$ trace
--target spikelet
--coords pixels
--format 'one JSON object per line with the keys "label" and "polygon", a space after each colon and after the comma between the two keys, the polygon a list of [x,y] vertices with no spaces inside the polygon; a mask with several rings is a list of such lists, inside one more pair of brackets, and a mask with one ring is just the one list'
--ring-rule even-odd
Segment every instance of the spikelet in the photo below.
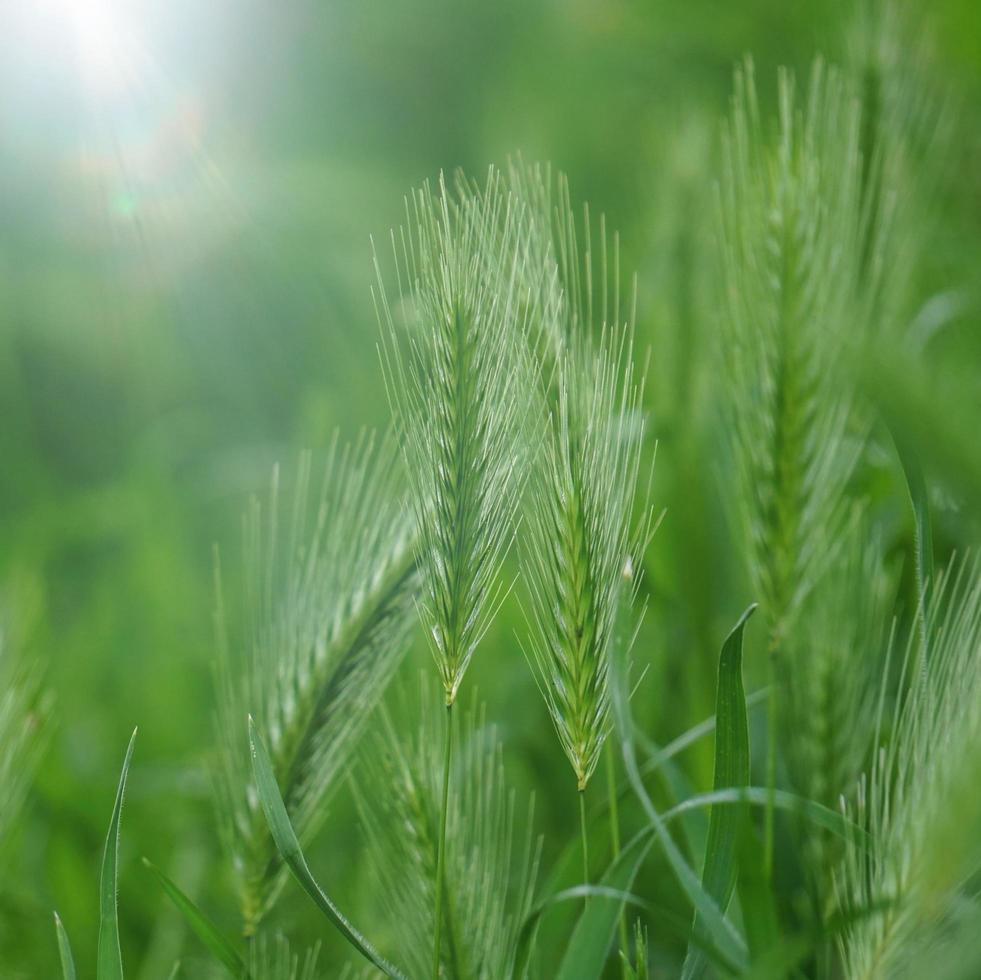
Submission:
{"label": "spikelet", "polygon": [[267,736],[276,776],[299,839],[308,841],[321,824],[325,799],[347,764],[352,749],[406,649],[419,582],[414,555],[415,530],[399,498],[397,456],[389,441],[366,437],[349,446],[332,443],[319,496],[310,501],[311,456],[302,457],[285,537],[281,540],[278,474],[274,476],[268,515],[264,520],[255,501],[245,522],[248,583],[245,603],[252,620],[245,655],[233,657],[219,608],[220,762],[217,782],[222,814],[231,814],[224,828],[240,880],[245,931],[250,934],[273,905],[285,876],[253,786],[245,730],[245,719],[250,712]]}
{"label": "spikelet", "polygon": [[250,946],[249,955],[249,976],[254,980],[316,980],[323,975],[317,969],[317,962],[319,955],[319,943],[308,950],[302,955],[293,952],[287,939],[278,933],[271,938],[261,933]]}
{"label": "spikelet", "polygon": [[[566,184],[560,180],[560,203],[554,220],[555,250],[541,249],[543,256],[554,255],[555,271],[542,279],[548,291],[538,308],[557,312],[557,326],[546,331],[555,341],[556,368],[545,378],[551,410],[550,431],[534,475],[522,566],[530,594],[528,656],[563,749],[575,773],[578,790],[584,790],[598,762],[601,748],[610,728],[609,661],[618,618],[636,585],[624,571],[638,566],[650,521],[646,508],[636,534],[633,519],[644,433],[640,389],[634,380],[632,325],[600,321],[596,340],[591,335],[595,316],[619,315],[617,251],[615,247],[612,310],[608,310],[608,278],[605,228],[601,232],[600,309],[593,311],[593,257],[587,216],[585,231],[587,250],[580,270],[576,233]],[[528,186],[540,188],[531,200],[548,201],[534,172],[518,172]]]}
{"label": "spikelet", "polygon": [[840,947],[846,976],[853,980],[921,975],[904,972],[913,952],[921,957],[946,939],[946,931],[959,913],[959,895],[981,868],[978,829],[981,825],[981,613],[981,575],[976,561],[950,567],[932,591],[926,612],[926,631],[914,622],[903,663],[902,680],[892,717],[882,723],[880,748],[849,815],[868,832],[870,841],[852,840],[835,880],[843,913],[861,912],[844,934]]}
{"label": "spikelet", "polygon": [[[531,909],[540,851],[531,835],[532,811],[529,805],[526,834],[516,828],[514,792],[506,786],[501,745],[495,727],[487,723],[485,710],[473,697],[465,712],[454,711],[455,741],[461,748],[455,761],[455,781],[460,790],[451,797],[447,826],[443,942],[441,950],[442,975],[450,979],[493,980],[511,975],[520,926]],[[410,976],[427,976],[431,967],[437,844],[445,730],[427,684],[421,684],[417,733],[413,741],[397,733],[391,723],[366,763],[372,794],[369,798],[360,779],[356,795],[386,920],[396,932],[397,942]]]}
{"label": "spikelet", "polygon": [[[0,609],[4,619],[0,623],[0,846],[2,846],[19,813],[38,762],[47,742],[52,700],[41,687],[40,672],[21,655],[17,636],[7,623],[18,625],[23,621],[23,612]],[[28,597],[17,590],[12,600],[19,601]]]}
{"label": "spikelet", "polygon": [[[802,796],[834,809],[842,797],[850,797],[860,775],[870,761],[875,734],[875,710],[890,637],[891,613],[895,605],[896,575],[885,565],[881,539],[869,529],[867,517],[859,509],[844,529],[844,538],[825,576],[805,602],[793,635],[786,640],[787,657],[780,675],[785,698],[780,717],[782,736],[791,782]],[[824,893],[834,861],[840,856],[840,840],[813,828],[803,845],[813,884]]]}
{"label": "spikelet", "polygon": [[378,263],[377,309],[385,334],[384,360],[390,399],[407,460],[414,509],[421,531],[420,557],[426,583],[422,608],[447,705],[452,705],[471,659],[494,614],[500,598],[499,567],[512,542],[526,464],[530,395],[523,317],[521,256],[514,246],[520,219],[499,175],[492,171],[482,189],[460,182],[451,190],[441,177],[436,195],[427,184],[407,204],[407,224],[393,240],[399,306],[393,310]]}
{"label": "spikelet", "polygon": [[780,74],[778,140],[771,147],[761,125],[751,64],[736,73],[732,116],[723,140],[724,170],[720,196],[724,292],[723,338],[728,389],[728,426],[736,474],[732,492],[753,584],[766,610],[775,647],[788,633],[802,603],[826,568],[847,515],[845,487],[856,462],[863,434],[853,437],[854,401],[843,379],[842,360],[868,328],[870,287],[862,282],[860,255],[864,225],[861,202],[860,111],[839,75],[818,62],[814,67],[803,108],[796,105],[792,76]]}
{"label": "spikelet", "polygon": [[632,593],[633,584],[623,573],[638,561],[637,539],[632,530],[632,511],[637,488],[640,454],[639,393],[631,381],[632,359],[628,336],[610,331],[595,349],[586,338],[577,338],[559,368],[558,403],[552,431],[536,481],[523,564],[531,596],[527,647],[531,664],[565,754],[573,768],[580,791],[585,788],[595,768],[610,725],[608,669],[622,596]]}

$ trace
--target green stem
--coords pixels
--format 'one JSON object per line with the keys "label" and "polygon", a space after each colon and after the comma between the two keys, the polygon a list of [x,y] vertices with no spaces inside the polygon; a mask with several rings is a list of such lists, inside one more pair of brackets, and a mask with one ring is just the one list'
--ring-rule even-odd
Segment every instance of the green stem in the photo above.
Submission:
{"label": "green stem", "polygon": [[[585,787],[579,793],[579,800],[580,822],[583,868],[583,884],[589,884],[588,840],[585,804]],[[584,900],[584,904],[588,904],[588,897]]]}
{"label": "green stem", "polygon": [[[614,861],[619,857],[621,849],[616,780],[613,751],[611,743],[608,739],[605,745],[607,777],[607,789],[609,805],[610,827],[612,847],[612,855]],[[629,937],[625,910],[621,910],[618,926],[620,946],[625,956],[629,954]],[[624,980],[628,978],[628,965],[625,960],[621,960],[621,966]]]}
{"label": "green stem", "polygon": [[776,630],[771,634],[768,653],[768,670],[769,680],[767,726],[766,784],[768,795],[765,811],[764,830],[764,874],[766,882],[772,882],[775,828],[776,752],[776,745],[778,736],[777,713],[777,680],[776,661],[778,645]]}
{"label": "green stem", "polygon": [[446,831],[453,732],[451,717],[452,704],[447,704],[446,709],[446,731],[444,757],[443,790],[437,858],[436,886],[434,918],[433,980],[439,979],[442,915],[442,902],[444,887],[444,874],[443,870],[445,857]]}

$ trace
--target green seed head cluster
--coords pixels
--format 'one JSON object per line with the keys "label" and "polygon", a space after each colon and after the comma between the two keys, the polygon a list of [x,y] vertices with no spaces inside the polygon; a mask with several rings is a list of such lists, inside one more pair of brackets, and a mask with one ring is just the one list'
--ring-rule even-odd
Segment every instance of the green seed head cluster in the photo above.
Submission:
{"label": "green seed head cluster", "polygon": [[722,234],[725,365],[729,389],[727,423],[735,466],[735,481],[730,498],[735,502],[752,578],[776,639],[785,632],[832,555],[825,542],[834,541],[847,515],[845,488],[861,443],[852,436],[853,398],[842,374],[843,355],[856,348],[869,317],[859,258],[865,224],[861,199],[860,106],[848,96],[842,76],[816,63],[803,107],[796,105],[792,76],[781,74],[779,132],[773,145],[761,124],[751,64],[737,74],[732,116],[724,137],[724,167],[720,198]]}
{"label": "green seed head cluster", "polygon": [[[399,498],[397,456],[389,441],[366,437],[349,446],[335,442],[329,452],[320,491],[311,497],[311,456],[302,456],[290,507],[283,507],[276,473],[265,520],[256,501],[246,518],[246,606],[253,625],[242,652],[231,649],[219,616],[221,701],[219,723],[222,751],[218,779],[226,836],[239,872],[246,929],[251,932],[273,904],[285,877],[252,785],[248,749],[239,719],[250,712],[268,734],[270,755],[297,833],[306,840],[322,822],[325,799],[345,768],[370,712],[378,703],[407,646],[418,582],[413,552],[415,532]],[[285,510],[286,528],[279,527]]]}
{"label": "green seed head cluster", "polygon": [[609,669],[623,596],[629,596],[634,586],[624,571],[636,560],[632,513],[636,493],[643,430],[639,408],[639,392],[633,383],[629,331],[605,330],[597,345],[581,335],[572,340],[557,369],[555,409],[540,468],[537,472],[527,534],[524,566],[531,597],[529,658],[565,754],[573,768],[579,790],[584,790],[596,767],[610,724]]}
{"label": "green seed head cluster", "polygon": [[530,305],[535,312],[532,343],[541,353],[540,385],[546,431],[533,468],[521,565],[530,596],[526,652],[563,749],[575,773],[578,790],[584,790],[595,769],[610,726],[609,670],[613,643],[636,585],[631,573],[645,544],[646,510],[635,530],[634,517],[644,433],[640,386],[635,383],[632,322],[620,323],[619,246],[614,236],[610,262],[605,222],[600,221],[599,256],[594,255],[588,209],[583,218],[585,251],[580,255],[577,224],[564,177],[553,180],[548,169],[513,164],[510,179],[518,197],[527,202],[527,250],[541,270],[528,289],[539,291]]}
{"label": "green seed head cluster", "polygon": [[845,934],[840,944],[847,977],[876,979],[909,974],[902,971],[915,951],[917,964],[930,961],[923,953],[936,952],[962,912],[958,891],[981,870],[981,852],[976,831],[981,822],[981,587],[978,563],[969,561],[948,569],[928,595],[927,608],[917,611],[925,629],[914,625],[903,661],[903,680],[891,717],[880,717],[879,752],[852,808],[856,821],[870,836],[849,846],[838,877],[839,899],[844,910],[879,908],[874,915],[862,915]]}
{"label": "green seed head cluster", "polygon": [[452,191],[442,179],[435,195],[428,186],[415,193],[407,207],[407,224],[393,240],[399,306],[393,308],[380,273],[376,302],[386,332],[385,367],[397,428],[406,453],[413,507],[420,530],[420,558],[425,580],[423,610],[447,704],[452,704],[477,645],[487,629],[501,597],[498,570],[512,540],[526,466],[530,384],[523,321],[528,309],[520,302],[525,276],[515,244],[521,216],[500,175],[492,171],[483,187],[475,188],[461,181]]}

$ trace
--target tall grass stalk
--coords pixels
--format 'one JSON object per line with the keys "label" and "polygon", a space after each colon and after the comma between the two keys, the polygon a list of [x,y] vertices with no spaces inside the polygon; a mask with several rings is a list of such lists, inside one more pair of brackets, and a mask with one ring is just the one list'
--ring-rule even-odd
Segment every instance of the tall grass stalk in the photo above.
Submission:
{"label": "tall grass stalk", "polygon": [[[866,512],[859,508],[843,529],[843,538],[824,578],[803,607],[794,634],[786,639],[787,659],[782,665],[780,680],[785,702],[780,731],[791,782],[801,795],[831,808],[852,797],[858,778],[871,759],[875,736],[875,710],[887,658],[891,619],[896,600],[896,576],[885,560],[881,535],[871,529]],[[817,904],[816,913],[820,918],[828,911],[832,868],[840,856],[840,841],[829,834],[811,830],[802,842],[802,853]]]}
{"label": "tall grass stalk", "polygon": [[[846,486],[859,458],[864,429],[856,423],[855,397],[845,369],[847,351],[858,351],[873,319],[875,284],[863,271],[861,256],[868,223],[861,196],[861,109],[841,74],[817,61],[800,104],[795,94],[793,77],[784,71],[779,77],[779,124],[776,142],[769,141],[761,121],[751,63],[736,72],[732,114],[723,139],[724,170],[720,196],[725,356],[729,380],[727,424],[737,479],[731,493],[752,581],[767,614],[770,685],[766,783],[775,789],[779,683],[788,639],[803,605],[827,571],[848,514]],[[773,806],[766,813],[764,850],[767,873],[773,871]]]}
{"label": "tall grass stalk", "polygon": [[[540,307],[554,365],[543,373],[543,399],[548,408],[549,426],[542,457],[534,473],[522,567],[529,594],[527,655],[562,748],[574,772],[578,795],[584,883],[590,881],[585,794],[611,726],[608,672],[623,599],[632,597],[634,586],[623,574],[639,560],[650,524],[647,509],[635,526],[634,514],[644,435],[640,388],[634,380],[632,325],[606,321],[607,316],[619,317],[619,253],[614,239],[612,283],[608,267],[605,226],[601,227],[598,286],[594,292],[594,264],[588,214],[584,218],[586,250],[581,260],[567,185],[560,180],[560,204],[553,219],[544,215],[536,229],[550,229],[550,245],[541,246],[542,261],[552,264],[541,281],[546,290]],[[536,189],[531,202],[549,200],[541,174],[518,170],[519,186]]]}
{"label": "tall grass stalk", "polygon": [[[427,184],[407,201],[407,224],[393,240],[399,308],[393,310],[377,259],[378,282],[376,304],[386,337],[383,361],[396,424],[406,456],[415,514],[421,531],[421,562],[426,583],[422,609],[447,708],[446,760],[438,864],[442,868],[446,812],[449,805],[452,708],[468,665],[500,602],[499,567],[512,541],[524,477],[530,405],[523,305],[520,301],[524,272],[516,238],[520,230],[520,212],[498,173],[492,171],[481,188],[460,179],[452,190],[441,177],[436,195]],[[435,978],[440,958],[441,917],[434,921],[433,966]],[[436,907],[442,909],[442,884],[437,880]]]}
{"label": "tall grass stalk", "polygon": [[445,745],[442,784],[442,796],[437,854],[436,880],[437,884],[435,897],[434,918],[434,936],[432,974],[435,979],[439,977],[442,921],[442,908],[446,835],[453,735],[453,729],[451,712],[452,704],[446,705]]}

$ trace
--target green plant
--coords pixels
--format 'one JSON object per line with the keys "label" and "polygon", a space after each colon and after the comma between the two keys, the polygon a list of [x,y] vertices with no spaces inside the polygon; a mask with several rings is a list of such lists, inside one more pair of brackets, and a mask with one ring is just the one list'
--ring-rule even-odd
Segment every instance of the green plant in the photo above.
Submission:
{"label": "green plant", "polygon": [[[135,729],[125,755],[103,852],[99,889],[99,919],[98,952],[96,967],[96,980],[122,980],[124,976],[122,954],[120,946],[118,916],[118,868],[121,814],[125,790],[136,737]],[[75,966],[71,948],[66,931],[57,913],[54,916],[62,969],[65,980],[75,980]]]}
{"label": "green plant", "polygon": [[[372,867],[378,879],[385,921],[392,924],[399,949],[411,976],[424,976],[430,963],[435,891],[441,884],[445,891],[443,935],[447,938],[441,953],[442,975],[488,979],[512,975],[519,931],[532,906],[540,848],[531,838],[532,807],[518,807],[527,818],[523,834],[516,826],[516,798],[505,782],[503,748],[493,726],[488,724],[485,708],[472,699],[462,718],[454,714],[455,740],[460,749],[455,758],[454,784],[458,789],[447,814],[446,847],[442,884],[437,877],[437,838],[439,818],[444,731],[427,684],[422,686],[415,712],[418,722],[385,719],[385,734],[368,760],[372,778],[358,780],[357,798]],[[404,730],[415,727],[415,736],[407,740]]]}
{"label": "green plant", "polygon": [[[277,466],[267,504],[253,501],[245,518],[241,598],[215,560],[217,645],[215,803],[230,870],[209,861],[187,890],[145,857],[142,882],[177,911],[174,942],[141,965],[148,978],[207,970],[194,959],[172,966],[187,931],[216,974],[247,980],[386,977],[402,980],[640,980],[662,975],[691,980],[868,980],[896,977],[972,980],[979,968],[981,849],[981,580],[976,559],[951,557],[976,531],[972,339],[954,338],[958,305],[943,300],[950,254],[936,260],[920,220],[940,175],[927,164],[950,120],[931,120],[926,85],[903,79],[895,24],[879,12],[849,36],[861,39],[841,70],[817,60],[804,87],[781,70],[773,98],[742,63],[716,166],[703,119],[669,155],[687,194],[666,220],[679,254],[652,279],[660,291],[679,272],[678,299],[651,298],[647,277],[625,289],[619,237],[574,202],[566,177],[518,159],[477,183],[462,175],[413,192],[389,262],[375,254],[375,304],[393,436],[330,441],[320,483],[307,453],[283,490]],[[123,799],[134,746],[129,742],[101,863],[97,978],[115,980],[136,969],[139,937],[151,944],[149,903],[117,900]],[[45,702],[31,673],[6,666],[0,649],[0,834],[21,800],[39,745],[33,715]],[[178,801],[193,794],[157,758],[137,785],[160,851],[194,822]],[[678,533],[654,549],[648,478],[657,438],[671,508],[684,512]],[[436,666],[405,694],[416,623]],[[56,915],[57,950],[66,980],[76,975],[68,932]],[[703,234],[710,167],[717,170],[713,239]],[[24,820],[25,851],[44,851],[43,821]],[[634,351],[650,341],[655,362],[667,337],[672,356],[654,372]],[[37,810],[56,809],[53,786],[41,779]],[[209,913],[237,887],[237,909]],[[74,612],[53,602],[55,629]],[[16,900],[0,888],[0,915]],[[307,405],[320,433],[322,406]]]}
{"label": "green plant", "polygon": [[51,709],[51,700],[41,687],[38,670],[30,665],[14,646],[0,624],[0,846],[4,843],[21,809],[33,774],[43,753],[49,733]]}
{"label": "green plant", "polygon": [[[614,645],[631,630],[630,609],[637,582],[632,569],[639,567],[651,526],[647,508],[635,527],[634,515],[644,441],[644,423],[640,408],[642,392],[635,382],[632,325],[605,319],[619,316],[618,269],[613,274],[613,309],[608,311],[607,252],[605,228],[601,236],[599,336],[594,339],[592,274],[593,257],[587,216],[584,268],[580,268],[575,225],[563,180],[559,180],[563,201],[558,209],[553,240],[541,250],[548,293],[539,308],[543,337],[551,337],[543,396],[550,409],[547,433],[531,486],[528,525],[523,552],[523,570],[529,593],[527,655],[563,750],[573,770],[579,797],[584,882],[589,882],[588,838],[585,820],[585,793],[611,729],[609,675]],[[538,193],[528,195],[539,211],[538,231],[551,225],[542,183],[518,171]]]}
{"label": "green plant", "polygon": [[[779,679],[798,672],[791,636],[808,632],[798,621],[806,604],[835,573],[831,569],[846,533],[850,506],[848,484],[858,464],[868,423],[847,367],[876,329],[877,272],[862,250],[878,255],[883,226],[873,220],[862,199],[862,106],[851,94],[848,78],[819,61],[814,64],[806,94],[798,103],[793,77],[784,72],[779,79],[779,127],[771,142],[761,116],[751,63],[736,73],[732,116],[725,134],[721,207],[725,369],[729,379],[727,426],[734,465],[734,500],[752,580],[767,617],[771,688],[767,783],[775,785]],[[768,870],[773,870],[773,810],[767,816],[764,856]]]}
{"label": "green plant", "polygon": [[917,611],[926,628],[912,630],[902,661],[902,680],[892,712],[879,708],[876,759],[854,805],[855,819],[869,833],[869,847],[853,840],[844,857],[838,878],[841,904],[847,909],[885,901],[885,908],[848,929],[841,942],[846,975],[855,979],[905,976],[910,955],[944,944],[959,915],[960,890],[981,868],[981,853],[975,831],[981,816],[977,788],[981,779],[981,580],[976,562],[966,561],[946,569],[931,589],[928,606]]}
{"label": "green plant", "polygon": [[397,426],[405,448],[413,506],[420,532],[420,562],[424,570],[426,600],[422,607],[447,706],[442,805],[438,837],[434,915],[433,978],[439,973],[442,887],[452,750],[451,710],[468,665],[501,599],[496,575],[512,539],[524,476],[529,388],[517,288],[519,261],[511,254],[521,225],[499,175],[491,171],[484,188],[472,189],[461,179],[452,193],[441,178],[438,197],[427,186],[413,195],[406,228],[393,241],[399,291],[409,337],[400,337],[380,271],[376,303],[387,332],[386,376]]}
{"label": "green plant", "polygon": [[221,751],[219,814],[240,882],[245,935],[252,935],[273,904],[286,876],[261,812],[253,784],[244,719],[250,712],[268,735],[273,767],[300,838],[310,839],[323,819],[326,798],[347,764],[352,749],[404,653],[417,585],[413,529],[402,510],[395,456],[390,443],[367,436],[346,447],[335,440],[328,453],[320,493],[311,500],[312,456],[302,457],[284,531],[279,527],[282,520],[278,470],[274,475],[266,521],[254,500],[245,523],[247,578],[245,602],[253,625],[242,652],[230,649],[219,587],[219,732]]}

